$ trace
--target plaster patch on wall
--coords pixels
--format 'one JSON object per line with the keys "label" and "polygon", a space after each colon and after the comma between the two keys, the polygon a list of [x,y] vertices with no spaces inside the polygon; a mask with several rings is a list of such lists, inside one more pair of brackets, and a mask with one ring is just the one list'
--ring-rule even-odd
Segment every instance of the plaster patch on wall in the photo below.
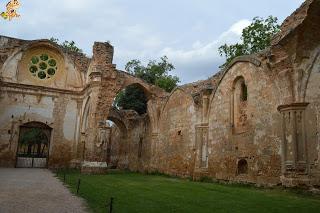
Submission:
{"label": "plaster patch on wall", "polygon": [[66,112],[63,125],[63,129],[64,137],[68,140],[74,140],[75,134],[75,129],[77,117],[77,102],[72,100],[67,104],[66,111]]}
{"label": "plaster patch on wall", "polygon": [[[49,120],[49,122],[52,118],[53,108],[53,103],[49,104],[49,102],[47,102],[47,104],[42,105],[44,106],[33,106],[15,105],[13,106],[12,104],[11,106],[6,108],[0,116],[0,124],[2,124],[6,123],[10,120],[12,115],[16,118],[19,117],[25,117],[27,120],[29,115],[36,115],[36,117],[41,117]],[[46,100],[50,100],[50,98]]]}
{"label": "plaster patch on wall", "polygon": [[21,59],[22,55],[22,53],[20,53],[16,55],[9,61],[8,60],[6,65],[5,63],[5,65],[2,72],[2,76],[3,78],[8,80],[17,81],[17,77],[18,63]]}

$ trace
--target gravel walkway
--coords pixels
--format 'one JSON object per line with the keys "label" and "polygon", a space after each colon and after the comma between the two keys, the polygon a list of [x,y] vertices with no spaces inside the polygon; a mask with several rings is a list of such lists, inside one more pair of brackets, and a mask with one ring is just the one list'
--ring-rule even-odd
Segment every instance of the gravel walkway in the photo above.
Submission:
{"label": "gravel walkway", "polygon": [[55,178],[53,173],[45,169],[14,169],[0,168],[0,212],[3,213],[73,213],[82,213],[87,212],[84,201],[81,199],[71,194],[67,188],[56,178]]}

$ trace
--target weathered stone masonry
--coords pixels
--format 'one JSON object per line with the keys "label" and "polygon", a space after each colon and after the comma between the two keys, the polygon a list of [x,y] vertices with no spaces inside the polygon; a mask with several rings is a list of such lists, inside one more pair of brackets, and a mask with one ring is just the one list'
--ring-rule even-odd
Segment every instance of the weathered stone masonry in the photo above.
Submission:
{"label": "weathered stone masonry", "polygon": [[[205,176],[220,180],[256,183],[260,185],[320,186],[320,85],[320,0],[308,0],[285,20],[281,27],[281,31],[273,40],[270,48],[256,55],[239,57],[230,63],[228,67],[206,80],[180,86],[169,94],[160,89],[117,69],[113,62],[114,48],[108,43],[96,42],[93,47],[93,57],[89,58],[82,54],[69,52],[47,40],[28,41],[0,36],[0,49],[0,166],[15,166],[17,159],[17,148],[19,144],[19,131],[21,126],[34,122],[42,123],[51,133],[48,162],[48,167],[81,166],[82,161],[94,165],[105,162],[111,167],[149,172],[154,171],[197,179]],[[112,104],[117,93],[132,83],[138,85],[144,90],[148,100],[148,112],[144,115],[139,115],[135,112],[115,109]],[[112,120],[116,125],[111,127],[107,125],[106,120]],[[53,58],[56,63],[48,62]],[[54,68],[54,72],[47,67]]]}

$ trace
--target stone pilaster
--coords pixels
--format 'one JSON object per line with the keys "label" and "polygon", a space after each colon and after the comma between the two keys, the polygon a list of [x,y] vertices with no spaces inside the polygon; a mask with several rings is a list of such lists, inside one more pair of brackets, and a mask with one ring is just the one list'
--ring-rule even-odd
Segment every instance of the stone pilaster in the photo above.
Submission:
{"label": "stone pilaster", "polygon": [[207,168],[208,166],[208,123],[203,123],[205,124],[197,125],[196,126],[196,150],[197,150],[195,158],[195,168]]}
{"label": "stone pilaster", "polygon": [[279,106],[278,109],[282,116],[282,142],[281,146],[282,168],[282,174],[285,176],[289,176],[304,175],[308,174],[308,166],[307,139],[306,135],[305,122],[305,110],[309,103],[291,103],[293,104]]}

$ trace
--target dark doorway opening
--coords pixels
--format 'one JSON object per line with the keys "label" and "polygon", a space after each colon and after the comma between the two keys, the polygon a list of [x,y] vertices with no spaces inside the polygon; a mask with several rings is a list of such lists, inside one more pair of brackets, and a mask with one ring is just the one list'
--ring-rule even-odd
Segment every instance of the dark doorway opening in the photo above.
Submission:
{"label": "dark doorway opening", "polygon": [[239,175],[243,174],[247,174],[248,172],[248,164],[246,160],[244,159],[242,159],[238,161],[238,173]]}
{"label": "dark doorway opening", "polygon": [[47,168],[48,164],[49,152],[51,132],[52,129],[47,125],[43,123],[37,122],[30,122],[20,126],[19,137],[16,158],[16,168]]}

